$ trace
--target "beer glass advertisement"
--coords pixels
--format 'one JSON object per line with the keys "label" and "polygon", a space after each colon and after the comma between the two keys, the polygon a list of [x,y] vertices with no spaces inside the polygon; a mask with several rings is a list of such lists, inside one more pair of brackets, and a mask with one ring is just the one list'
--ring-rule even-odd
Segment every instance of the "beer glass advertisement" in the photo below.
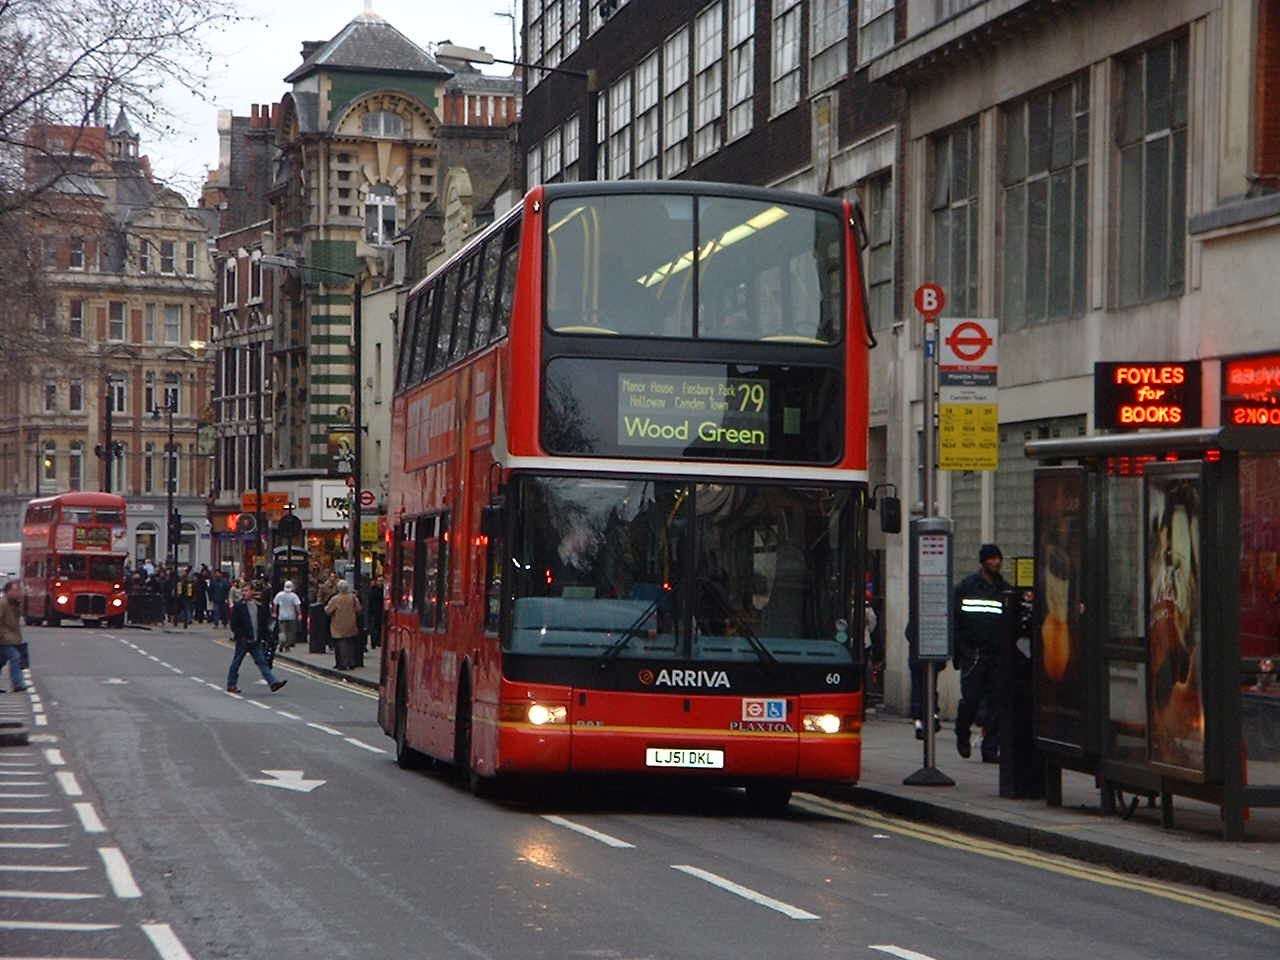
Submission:
{"label": "beer glass advertisement", "polygon": [[1146,555],[1148,757],[1152,766],[1167,774],[1193,780],[1205,780],[1205,714],[1202,686],[1204,660],[1201,633],[1200,556],[1202,482],[1199,470],[1180,466],[1168,470],[1149,464],[1146,473],[1145,551]]}
{"label": "beer glass advertisement", "polygon": [[1078,753],[1084,750],[1087,694],[1082,616],[1086,474],[1080,467],[1038,469],[1035,476],[1035,560],[1037,625],[1033,665],[1036,691],[1036,733],[1042,748]]}

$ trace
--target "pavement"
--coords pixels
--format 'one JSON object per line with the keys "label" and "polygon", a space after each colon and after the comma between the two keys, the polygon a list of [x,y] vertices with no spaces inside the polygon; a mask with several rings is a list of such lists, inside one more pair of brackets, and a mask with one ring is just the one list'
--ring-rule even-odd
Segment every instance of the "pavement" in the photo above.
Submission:
{"label": "pavement", "polygon": [[[862,776],[857,786],[832,790],[830,796],[891,814],[1105,866],[1119,871],[1211,889],[1280,907],[1280,808],[1254,808],[1246,821],[1243,841],[1223,841],[1218,807],[1181,797],[1174,798],[1174,827],[1163,828],[1158,803],[1149,807],[1143,797],[1129,817],[1104,813],[1092,775],[1063,771],[1063,805],[1051,808],[1041,799],[1013,799],[999,797],[999,765],[981,763],[976,741],[971,760],[958,757],[954,736],[947,725],[937,735],[937,767],[956,782],[953,787],[912,787],[902,781],[922,765],[923,751],[909,719],[869,712],[863,730]],[[373,689],[379,685],[380,650],[366,651],[362,668],[336,671],[332,653],[311,653],[305,644],[296,644],[289,652],[277,652],[277,660],[324,676]],[[166,627],[165,632],[217,638],[226,632],[195,624],[187,631]]]}

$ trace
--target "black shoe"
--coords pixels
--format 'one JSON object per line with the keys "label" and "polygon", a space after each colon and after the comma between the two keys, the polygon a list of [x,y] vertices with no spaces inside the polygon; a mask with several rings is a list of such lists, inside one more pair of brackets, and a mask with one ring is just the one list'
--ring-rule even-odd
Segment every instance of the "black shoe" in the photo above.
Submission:
{"label": "black shoe", "polygon": [[233,694],[241,694],[240,688],[234,686],[226,687],[226,692]]}
{"label": "black shoe", "polygon": [[933,720],[934,728],[934,732],[939,732],[942,728],[941,720],[936,713]]}
{"label": "black shoe", "polygon": [[282,680],[277,682],[270,685],[270,689],[273,693],[278,691],[285,686],[288,681],[286,680]]}
{"label": "black shoe", "polygon": [[17,687],[12,689],[13,694],[14,693],[24,692],[29,688],[25,686]]}
{"label": "black shoe", "polygon": [[970,736],[967,732],[963,734],[957,732],[957,740],[956,745],[959,755],[963,758],[968,759],[971,755],[971,747]]}

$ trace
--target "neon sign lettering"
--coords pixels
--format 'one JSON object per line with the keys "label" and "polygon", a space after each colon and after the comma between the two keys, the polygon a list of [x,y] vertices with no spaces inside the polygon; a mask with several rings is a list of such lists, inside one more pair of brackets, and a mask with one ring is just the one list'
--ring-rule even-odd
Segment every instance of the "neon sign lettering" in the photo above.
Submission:
{"label": "neon sign lettering", "polygon": [[1095,423],[1100,428],[1120,430],[1151,428],[1169,428],[1199,425],[1201,417],[1200,367],[1193,363],[1125,363],[1105,362],[1095,364]]}

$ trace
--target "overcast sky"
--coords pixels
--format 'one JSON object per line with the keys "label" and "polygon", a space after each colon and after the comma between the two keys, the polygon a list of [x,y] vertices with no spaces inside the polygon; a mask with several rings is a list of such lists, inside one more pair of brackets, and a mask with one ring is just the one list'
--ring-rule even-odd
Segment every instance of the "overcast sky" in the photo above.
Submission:
{"label": "overcast sky", "polygon": [[[242,9],[253,12],[255,18],[209,38],[218,55],[206,93],[213,103],[204,102],[187,93],[173,95],[166,101],[178,117],[176,134],[159,141],[144,132],[142,151],[151,157],[154,171],[194,200],[204,179],[205,167],[216,167],[218,156],[216,110],[229,109],[238,115],[248,115],[252,104],[278,102],[288,89],[282,79],[301,62],[299,51],[304,40],[328,40],[365,9],[365,0],[274,0],[270,4],[250,4],[242,0]],[[494,12],[517,10],[510,0],[372,0],[372,9],[421,47],[448,39],[463,46],[484,47],[498,57],[512,59],[511,19]],[[499,65],[483,68],[486,72],[509,73],[512,68]]]}

